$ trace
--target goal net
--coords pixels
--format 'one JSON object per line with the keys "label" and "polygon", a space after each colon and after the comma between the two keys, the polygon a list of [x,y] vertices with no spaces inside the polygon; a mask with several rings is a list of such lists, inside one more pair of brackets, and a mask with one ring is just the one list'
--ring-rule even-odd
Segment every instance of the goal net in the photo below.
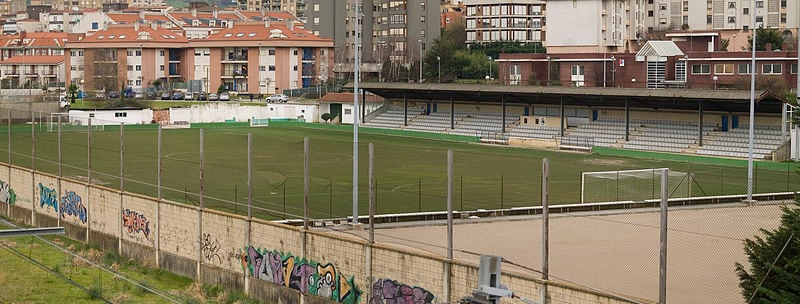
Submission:
{"label": "goal net", "polygon": [[[627,201],[638,201],[661,198],[661,168],[655,169],[645,169],[614,171],[592,172],[583,172],[581,180],[581,203]],[[693,179],[692,173],[668,170],[668,187],[667,192],[670,198],[690,197]]]}
{"label": "goal net", "polygon": [[264,127],[269,126],[269,118],[251,118],[250,121],[250,127]]}
{"label": "goal net", "polygon": [[[83,116],[75,116],[68,113],[51,113],[47,125],[48,132],[57,132],[59,129],[59,124],[62,131],[87,131],[88,126],[89,117]],[[97,131],[104,131],[104,125],[98,120],[92,119],[92,130]]]}

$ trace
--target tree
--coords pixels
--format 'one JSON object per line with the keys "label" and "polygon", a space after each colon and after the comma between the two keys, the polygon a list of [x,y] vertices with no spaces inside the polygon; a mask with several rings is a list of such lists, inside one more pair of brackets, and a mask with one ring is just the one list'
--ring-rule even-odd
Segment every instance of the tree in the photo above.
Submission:
{"label": "tree", "polygon": [[[777,29],[769,28],[758,28],[756,34],[757,34],[756,45],[756,51],[766,51],[766,44],[770,42],[771,46],[770,52],[781,49],[784,41],[781,33]],[[748,50],[752,50],[752,34],[748,39]]]}
{"label": "tree", "polygon": [[736,272],[739,277],[743,295],[746,300],[754,299],[748,303],[800,303],[800,207],[800,197],[796,197],[794,206],[788,205],[781,206],[783,213],[781,217],[781,225],[773,230],[759,229],[764,236],[756,236],[752,239],[746,239],[744,249],[750,263],[750,271],[746,270],[742,264],[735,263]]}
{"label": "tree", "polygon": [[76,96],[78,93],[78,87],[75,82],[71,82],[68,88],[68,92],[70,96],[71,100],[71,103],[75,103]]}
{"label": "tree", "polygon": [[328,121],[333,119],[333,116],[329,113],[323,113],[321,116],[322,119],[327,123]]}

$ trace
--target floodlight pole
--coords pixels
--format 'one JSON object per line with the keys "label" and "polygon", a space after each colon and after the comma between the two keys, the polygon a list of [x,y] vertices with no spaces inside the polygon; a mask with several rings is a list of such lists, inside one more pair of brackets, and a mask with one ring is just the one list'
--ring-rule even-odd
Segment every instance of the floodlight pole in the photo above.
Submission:
{"label": "floodlight pole", "polygon": [[352,195],[353,199],[353,215],[352,224],[354,225],[358,224],[358,179],[358,163],[359,159],[358,154],[358,116],[359,110],[358,89],[360,74],[360,61],[359,50],[360,44],[359,21],[360,14],[359,9],[359,0],[354,0],[355,12],[354,33],[355,31],[354,39],[355,43],[354,52],[355,65],[354,72],[354,92],[353,131],[353,191]]}
{"label": "floodlight pole", "polygon": [[755,92],[756,57],[756,52],[757,30],[755,22],[756,18],[755,8],[755,1],[752,2],[752,27],[753,33],[751,47],[752,51],[750,80],[750,101],[749,124],[749,136],[748,159],[747,186],[747,201],[752,203],[753,189],[753,163],[754,141],[754,114]]}

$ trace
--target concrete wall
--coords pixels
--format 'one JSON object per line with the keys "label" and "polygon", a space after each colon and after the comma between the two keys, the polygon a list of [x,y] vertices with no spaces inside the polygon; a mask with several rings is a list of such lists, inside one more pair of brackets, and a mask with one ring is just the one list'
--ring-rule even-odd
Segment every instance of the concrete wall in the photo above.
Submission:
{"label": "concrete wall", "polygon": [[[402,249],[382,244],[371,244],[362,239],[330,234],[167,201],[67,179],[0,163],[0,213],[12,218],[42,226],[64,225],[67,235],[77,240],[99,245],[145,264],[160,268],[204,282],[244,290],[248,295],[269,303],[386,303],[402,295],[402,290],[409,290],[424,303],[452,303],[471,293],[476,287],[478,270],[476,265],[408,249]],[[519,296],[538,300],[539,289],[546,284],[548,297],[552,303],[634,303],[619,297],[567,284],[543,281],[531,276],[507,273],[502,281]]]}

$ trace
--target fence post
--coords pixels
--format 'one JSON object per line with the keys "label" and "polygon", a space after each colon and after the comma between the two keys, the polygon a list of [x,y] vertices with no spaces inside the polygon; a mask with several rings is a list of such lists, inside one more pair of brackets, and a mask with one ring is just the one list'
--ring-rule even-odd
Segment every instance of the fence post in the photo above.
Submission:
{"label": "fence post", "polygon": [[421,202],[421,195],[422,197],[421,190],[421,176],[418,180],[418,211],[420,212],[422,211]]}
{"label": "fence post", "polygon": [[[251,243],[252,203],[252,192],[253,188],[252,175],[252,133],[248,131],[247,142],[247,185],[248,189],[247,202],[247,216],[245,234],[245,245],[246,250],[250,250]],[[245,294],[250,295],[249,288],[249,277],[247,270],[243,270],[244,280],[244,286]]]}
{"label": "fence post", "polygon": [[332,180],[329,180],[329,218],[333,218],[332,207],[333,186]]}
{"label": "fence post", "polygon": [[667,224],[668,226],[667,218],[668,196],[668,173],[669,169],[661,169],[661,185],[660,236],[660,249],[659,294],[659,304],[666,304],[666,287],[667,265]]}
{"label": "fence post", "polygon": [[[542,280],[549,280],[549,194],[548,190],[549,176],[549,160],[544,157],[542,165],[542,189],[541,193],[542,197]],[[547,284],[543,283],[540,291],[539,302],[543,304],[547,303]]]}
{"label": "fence post", "polygon": [[[62,171],[62,144],[61,121],[61,116],[58,116],[57,135],[57,142],[58,140],[57,147],[58,177],[57,182],[58,194],[60,198],[62,195],[62,176],[63,178]],[[57,216],[57,226],[61,226],[60,220],[61,216]],[[88,218],[87,221],[88,224]]]}
{"label": "fence post", "polygon": [[[199,195],[198,222],[197,226],[198,230],[197,238],[200,245],[202,244],[203,231],[202,229],[204,202],[204,191],[205,187],[204,172],[204,129],[200,128],[199,156]],[[196,281],[202,281],[202,260],[203,254],[202,250],[198,250],[196,276]]]}
{"label": "fence post", "polygon": [[35,150],[36,146],[35,133],[35,119],[34,114],[32,108],[32,100],[30,104],[29,102],[31,121],[31,143],[32,147],[31,156],[31,165],[32,197],[31,204],[32,202],[31,217],[31,224],[36,227],[36,221],[35,217],[36,211],[36,205],[34,200],[36,196],[35,169],[36,170],[35,166],[36,154]]}
{"label": "fence post", "polygon": [[162,202],[162,189],[161,185],[162,181],[162,126],[159,124],[157,128],[157,202],[155,207],[156,211],[156,215],[155,224],[156,228],[155,239],[155,255],[156,267],[160,269],[160,206]]}
{"label": "fence post", "polygon": [[304,141],[304,174],[303,209],[303,226],[306,231],[308,228],[309,210],[309,138],[305,136]]}
{"label": "fence post", "polygon": [[[502,209],[504,208],[504,176],[505,175],[501,174],[500,187],[500,209]],[[502,210],[501,211],[502,214]]]}

